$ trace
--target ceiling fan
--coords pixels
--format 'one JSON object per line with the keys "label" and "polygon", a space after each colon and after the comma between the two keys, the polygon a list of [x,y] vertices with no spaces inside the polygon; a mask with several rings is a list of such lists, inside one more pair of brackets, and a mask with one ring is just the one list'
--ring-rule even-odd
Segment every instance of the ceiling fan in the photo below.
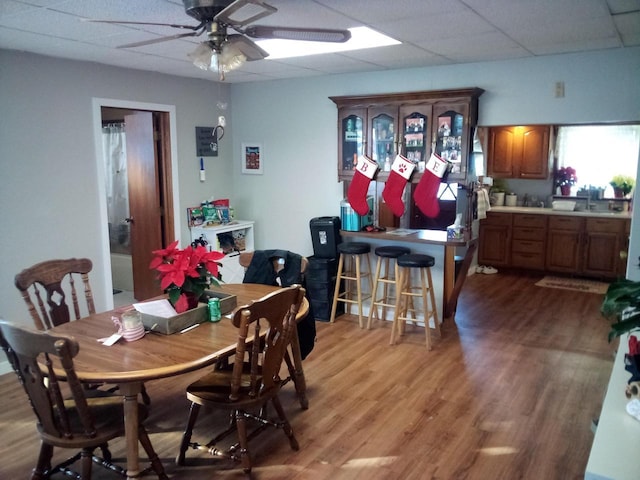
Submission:
{"label": "ceiling fan", "polygon": [[[207,39],[188,55],[195,65],[201,68],[218,71],[222,82],[225,73],[239,67],[246,61],[253,61],[266,58],[269,54],[249,38],[297,40],[341,43],[349,40],[352,34],[347,30],[251,25],[255,21],[277,12],[277,9],[261,0],[183,0],[185,11],[191,17],[200,22],[196,25],[187,25],[129,21],[95,20],[90,21],[102,23],[149,25],[159,25],[191,31],[123,45],[118,48],[132,48],[182,38],[199,36],[206,33]],[[238,33],[228,33],[229,28]]]}

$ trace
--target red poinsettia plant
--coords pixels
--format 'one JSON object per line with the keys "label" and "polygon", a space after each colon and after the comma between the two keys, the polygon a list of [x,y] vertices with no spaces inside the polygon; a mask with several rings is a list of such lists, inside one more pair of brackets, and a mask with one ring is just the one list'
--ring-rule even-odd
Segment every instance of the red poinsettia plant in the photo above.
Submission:
{"label": "red poinsettia plant", "polygon": [[569,166],[565,167],[562,167],[557,170],[556,179],[556,186],[572,186],[576,184],[578,179],[577,180],[576,170]]}
{"label": "red poinsettia plant", "polygon": [[178,249],[178,241],[175,241],[165,249],[156,250],[152,252],[154,257],[150,264],[150,269],[157,270],[162,289],[168,294],[168,298],[178,314],[192,308],[191,302],[196,302],[207,288],[212,284],[219,285],[221,278],[218,269],[221,264],[217,261],[224,257],[223,252],[213,251],[208,251],[206,247],[201,245],[187,247],[183,249]]}

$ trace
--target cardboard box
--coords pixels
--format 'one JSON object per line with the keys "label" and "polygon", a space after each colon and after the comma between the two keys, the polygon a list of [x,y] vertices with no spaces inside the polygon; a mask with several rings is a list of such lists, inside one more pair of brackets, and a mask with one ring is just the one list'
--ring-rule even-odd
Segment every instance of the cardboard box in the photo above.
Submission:
{"label": "cardboard box", "polygon": [[171,317],[160,317],[143,313],[141,315],[143,324],[145,329],[164,334],[173,334],[198,323],[202,323],[208,320],[208,308],[207,304],[201,303],[195,308]]}
{"label": "cardboard box", "polygon": [[[160,317],[148,314],[141,314],[143,324],[145,329],[164,334],[172,334],[196,324],[208,321],[209,317],[208,307],[207,303],[201,303],[195,308],[171,317]],[[224,315],[230,312],[236,307],[237,299],[236,295],[230,295],[222,292],[210,290],[206,290],[204,294],[208,298],[215,297],[220,299],[221,313]]]}

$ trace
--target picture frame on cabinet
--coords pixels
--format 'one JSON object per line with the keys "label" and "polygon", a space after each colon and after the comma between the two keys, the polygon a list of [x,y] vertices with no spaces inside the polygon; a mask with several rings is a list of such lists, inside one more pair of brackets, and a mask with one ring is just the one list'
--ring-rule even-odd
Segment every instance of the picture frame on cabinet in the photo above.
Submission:
{"label": "picture frame on cabinet", "polygon": [[264,160],[264,152],[262,144],[254,142],[242,142],[242,153],[241,157],[242,161],[242,174],[254,174],[259,175],[263,174]]}

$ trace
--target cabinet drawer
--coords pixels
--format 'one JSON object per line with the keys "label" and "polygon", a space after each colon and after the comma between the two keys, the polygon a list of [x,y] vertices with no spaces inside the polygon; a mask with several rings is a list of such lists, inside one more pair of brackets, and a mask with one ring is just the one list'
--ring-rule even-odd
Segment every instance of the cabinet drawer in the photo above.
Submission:
{"label": "cabinet drawer", "polygon": [[513,252],[511,258],[512,262],[512,266],[522,268],[535,269],[539,270],[543,270],[545,265],[544,258],[544,254],[533,253],[517,252]]}
{"label": "cabinet drawer", "polygon": [[582,223],[583,219],[582,218],[566,216],[551,216],[549,219],[549,230],[567,230],[576,231],[580,230]]}
{"label": "cabinet drawer", "polygon": [[536,241],[517,239],[512,240],[512,251],[515,256],[515,252],[524,253],[537,253],[542,254],[544,251],[544,243],[541,241]]}
{"label": "cabinet drawer", "polygon": [[512,223],[512,213],[494,213],[488,212],[486,218],[480,221],[480,225],[501,225],[510,226]]}
{"label": "cabinet drawer", "polygon": [[544,228],[546,227],[546,215],[541,215],[517,214],[513,214],[513,225],[521,227]]}
{"label": "cabinet drawer", "polygon": [[514,227],[513,230],[513,238],[516,239],[528,240],[543,241],[546,237],[546,230],[541,228]]}
{"label": "cabinet drawer", "polygon": [[586,218],[586,224],[587,232],[605,232],[612,233],[623,234],[625,230],[625,219],[617,219],[595,218]]}

